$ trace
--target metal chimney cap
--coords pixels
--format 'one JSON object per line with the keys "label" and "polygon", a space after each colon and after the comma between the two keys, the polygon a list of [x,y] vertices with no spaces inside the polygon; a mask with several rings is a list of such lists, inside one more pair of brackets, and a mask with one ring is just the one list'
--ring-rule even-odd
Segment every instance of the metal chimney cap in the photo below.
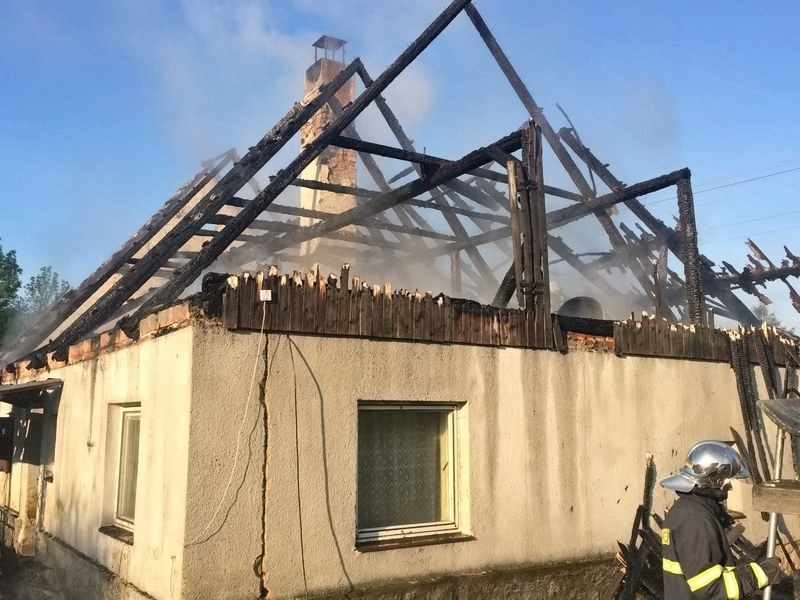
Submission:
{"label": "metal chimney cap", "polygon": [[323,49],[323,50],[335,52],[344,46],[348,42],[345,40],[326,35],[322,35],[313,45],[313,47]]}

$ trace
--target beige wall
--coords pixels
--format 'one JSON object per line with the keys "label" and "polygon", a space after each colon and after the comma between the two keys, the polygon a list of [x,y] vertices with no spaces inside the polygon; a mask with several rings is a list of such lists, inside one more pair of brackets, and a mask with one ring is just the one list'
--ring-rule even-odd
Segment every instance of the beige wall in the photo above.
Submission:
{"label": "beige wall", "polygon": [[191,417],[191,441],[188,460],[188,477],[183,598],[201,600],[212,598],[254,600],[260,596],[260,579],[253,566],[260,563],[263,539],[264,425],[262,388],[265,369],[265,339],[256,332],[232,333],[217,327],[195,327]]}
{"label": "beige wall", "polygon": [[[628,541],[635,509],[642,500],[646,452],[653,454],[660,478],[679,467],[690,445],[704,438],[730,439],[729,425],[742,431],[734,375],[727,364],[617,357],[608,353],[576,352],[564,356],[555,352],[270,335],[270,372],[266,395],[269,428],[265,570],[268,575],[266,586],[274,598],[394,580],[409,580],[612,554],[617,540]],[[476,537],[474,541],[363,553],[355,550],[356,439],[358,399],[466,402],[461,414],[462,453],[460,465],[463,529]],[[749,487],[743,484],[731,495],[730,507],[750,511]],[[654,510],[661,513],[673,495],[657,487]],[[747,523],[750,536],[764,535],[766,525],[756,518]]]}
{"label": "beige wall", "polygon": [[[50,373],[64,381],[59,411],[53,480],[46,491],[45,531],[146,592],[160,598],[167,598],[171,590],[180,592],[184,531],[183,515],[185,502],[191,385],[191,327],[168,334]],[[137,485],[135,542],[132,546],[97,531],[113,519],[113,490],[109,489],[108,479],[117,467],[106,459],[112,452],[109,427],[109,404],[141,403],[140,457]]]}
{"label": "beige wall", "polygon": [[[627,541],[636,508],[642,497],[646,452],[652,452],[661,478],[679,466],[689,446],[700,438],[728,438],[731,424],[742,432],[734,375],[728,365],[691,361],[617,357],[609,353],[573,351],[568,354],[515,349],[231,332],[210,324],[195,324],[47,374],[63,379],[53,475],[45,496],[44,531],[158,600],[177,598],[255,599],[262,585],[254,568],[263,567],[266,588],[274,599],[395,581],[411,581],[608,556],[616,550],[616,540]],[[460,527],[473,541],[368,552],[355,550],[357,400],[465,403],[458,413]],[[141,401],[142,421],[135,540],[132,547],[97,531],[108,513],[106,446],[109,404]],[[741,483],[733,493],[729,506],[751,514],[749,487]],[[750,540],[764,539],[767,525],[756,516],[745,522]],[[654,511],[662,514],[673,494],[656,487]]]}
{"label": "beige wall", "polygon": [[[263,338],[256,333],[235,334],[196,324],[47,374],[64,380],[58,419],[53,482],[45,490],[44,533],[94,561],[154,598],[257,598],[261,585],[251,566],[259,561],[263,537],[260,525],[263,501],[263,423],[259,387],[264,375]],[[113,491],[108,482],[114,480],[117,463],[113,457],[117,443],[108,417],[110,404],[141,403],[141,423],[134,545],[128,545],[97,530],[113,521]],[[78,589],[81,578],[97,584],[83,573],[75,579],[62,579],[63,585]],[[63,556],[52,557],[65,565]]]}

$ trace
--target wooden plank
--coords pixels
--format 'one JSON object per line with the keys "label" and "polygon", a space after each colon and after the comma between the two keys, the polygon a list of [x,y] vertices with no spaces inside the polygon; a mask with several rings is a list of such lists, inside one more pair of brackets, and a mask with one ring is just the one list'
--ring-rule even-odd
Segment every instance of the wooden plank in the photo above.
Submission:
{"label": "wooden plank", "polygon": [[375,337],[384,337],[385,335],[383,314],[386,308],[384,302],[384,298],[381,292],[381,288],[377,285],[373,285],[370,290],[370,304],[371,310],[369,318],[370,322],[371,335]]}
{"label": "wooden plank", "polygon": [[522,245],[520,225],[519,204],[517,183],[518,179],[518,166],[516,160],[508,160],[506,164],[508,177],[508,195],[511,220],[511,242],[513,251],[514,269],[516,281],[516,285],[517,299],[520,306],[524,306],[524,300],[521,290],[521,284],[523,280],[523,270]]}
{"label": "wooden plank", "polygon": [[418,299],[418,292],[408,292],[407,297],[406,319],[405,328],[405,338],[411,340],[415,339],[415,334],[416,318]]}
{"label": "wooden plank", "polygon": [[374,311],[373,296],[371,289],[363,286],[359,298],[360,307],[359,308],[359,335],[371,336],[374,335],[373,318]]}
{"label": "wooden plank", "polygon": [[264,288],[268,290],[271,297],[267,304],[267,312],[266,327],[267,331],[278,330],[277,326],[280,312],[279,303],[280,281],[277,269],[274,265],[269,267],[267,275],[264,284]]}
{"label": "wooden plank", "polygon": [[258,327],[253,324],[253,313],[254,279],[250,273],[245,273],[240,279],[239,308],[239,319],[242,327],[249,328]]}
{"label": "wooden plank", "polygon": [[397,311],[399,307],[397,305],[400,300],[399,296],[393,292],[392,285],[389,283],[385,283],[382,293],[383,297],[383,309],[384,311],[382,316],[383,322],[382,326],[386,337],[391,336],[395,326],[394,322],[395,320]]}
{"label": "wooden plank", "polygon": [[770,482],[753,485],[752,496],[752,502],[753,510],[768,513],[776,513],[794,515],[800,515],[800,482],[792,480],[781,480],[777,482]]}
{"label": "wooden plank", "polygon": [[423,302],[423,297],[421,293],[417,291],[412,298],[412,318],[411,339],[418,340],[424,339],[424,328],[425,318]]}
{"label": "wooden plank", "polygon": [[339,305],[343,298],[341,291],[338,287],[329,285],[325,289],[325,321],[324,332],[328,334],[334,334],[338,333],[338,323],[340,318]]}
{"label": "wooden plank", "polygon": [[233,286],[229,283],[223,296],[223,303],[222,318],[223,326],[229,329],[239,329],[239,277],[232,278],[236,283]]}
{"label": "wooden plank", "polygon": [[[532,180],[533,186],[530,196],[529,214],[531,221],[531,232],[533,237],[532,250],[532,274],[536,335],[536,347],[547,348],[552,347],[551,313],[549,287],[549,267],[547,225],[544,188],[542,130],[538,123],[534,126],[530,126],[530,145],[528,175]],[[602,217],[608,217],[603,212]]]}
{"label": "wooden plank", "polygon": [[418,308],[419,312],[418,330],[415,326],[415,339],[423,340],[427,341],[432,339],[432,312],[433,306],[432,293],[428,290],[421,298]]}
{"label": "wooden plank", "polygon": [[303,318],[303,278],[299,272],[295,272],[293,276],[288,282],[287,289],[290,295],[290,310],[289,314],[290,324],[289,322],[290,331],[297,332],[302,332]]}
{"label": "wooden plank", "polygon": [[307,295],[313,297],[313,302],[311,302],[311,309],[313,312],[312,322],[314,323],[307,329],[316,333],[323,333],[325,325],[325,303],[326,301],[324,289],[327,285],[326,280],[319,276],[318,270],[313,281],[309,280],[309,285],[306,290]]}
{"label": "wooden plank", "polygon": [[347,284],[347,280],[342,280],[342,288],[337,290],[338,300],[337,304],[338,310],[336,333],[349,335],[351,324],[351,307],[352,293]]}
{"label": "wooden plank", "polygon": [[302,319],[300,325],[300,330],[304,332],[316,332],[316,324],[318,297],[316,290],[316,281],[315,274],[307,274],[303,280],[303,285],[300,286],[299,290],[302,297]]}
{"label": "wooden plank", "polygon": [[349,311],[350,319],[349,333],[352,335],[360,335],[362,330],[361,317],[362,319],[362,291],[359,284],[354,283],[353,289],[351,290],[350,307]]}
{"label": "wooden plank", "polygon": [[502,310],[498,312],[497,320],[498,330],[498,344],[502,346],[509,346],[509,328],[510,314],[508,310]]}
{"label": "wooden plank", "polygon": [[264,287],[264,272],[260,270],[256,272],[253,284],[253,295],[252,299],[253,305],[253,317],[254,319],[253,326],[260,330],[266,323],[266,302],[261,300],[261,292]]}
{"label": "wooden plank", "polygon": [[445,342],[449,341],[445,317],[447,310],[447,306],[445,302],[445,297],[440,295],[432,300],[432,324],[431,337],[436,340]]}

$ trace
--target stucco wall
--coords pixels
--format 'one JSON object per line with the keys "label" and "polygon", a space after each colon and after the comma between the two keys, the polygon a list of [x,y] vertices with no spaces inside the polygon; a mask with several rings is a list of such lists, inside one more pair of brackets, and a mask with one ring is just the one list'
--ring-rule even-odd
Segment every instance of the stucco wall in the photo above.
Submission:
{"label": "stucco wall", "polygon": [[[158,598],[169,598],[171,593],[180,592],[183,555],[184,525],[192,369],[191,360],[192,328],[185,328],[164,336],[145,340],[137,344],[52,372],[50,376],[62,378],[64,385],[59,409],[53,478],[45,492],[44,529],[48,534],[142,590]],[[107,464],[108,414],[110,404],[141,402],[141,432],[135,520],[135,542],[131,546],[98,531],[99,526],[109,524],[109,515],[107,474],[114,465]],[[65,588],[74,590],[82,581],[64,581]]]}
{"label": "stucco wall", "polygon": [[263,541],[264,455],[263,383],[265,368],[265,338],[256,332],[232,333],[218,327],[195,325],[191,413],[190,417],[191,439],[189,453],[186,516],[186,545],[183,566],[183,598],[197,600],[224,598],[228,600],[252,600],[259,597],[261,588],[259,569]]}
{"label": "stucco wall", "polygon": [[[394,581],[413,580],[601,556],[613,553],[616,540],[627,541],[635,510],[642,498],[646,452],[653,453],[659,478],[679,467],[690,445],[703,438],[730,439],[729,425],[742,431],[734,375],[728,365],[676,360],[617,357],[610,353],[574,352],[567,355],[541,351],[274,335],[269,337],[269,375],[266,393],[269,434],[266,498],[266,586],[273,599]],[[460,413],[461,437],[462,528],[475,537],[473,541],[362,553],[355,549],[357,400],[466,402]],[[730,507],[750,512],[749,487],[741,484],[731,495]],[[656,488],[654,510],[661,513],[673,497],[671,492]],[[755,518],[747,524],[752,539],[763,535],[767,526]]]}
{"label": "stucco wall", "polygon": [[[734,374],[727,364],[614,356],[605,352],[574,351],[567,354],[516,349],[232,332],[209,323],[194,324],[47,374],[63,380],[52,481],[45,491],[44,535],[62,572],[77,574],[67,585],[83,599],[103,588],[115,598],[136,598],[139,590],[158,600],[216,598],[255,600],[267,589],[273,599],[354,592],[353,597],[400,597],[413,581],[433,597],[464,575],[478,594],[484,585],[531,589],[544,585],[563,591],[565,583],[539,574],[542,568],[595,560],[590,579],[602,583],[603,566],[620,540],[627,541],[635,509],[641,501],[646,452],[653,453],[660,478],[678,468],[689,446],[700,438],[728,438],[731,425],[742,431]],[[356,550],[357,405],[359,400],[464,403],[458,414],[459,526],[473,540],[369,552]],[[142,427],[134,545],[129,545],[97,531],[105,522],[109,404],[141,401]],[[749,486],[736,486],[728,505],[751,515]],[[755,515],[745,522],[749,539],[764,539],[767,525]],[[662,514],[673,495],[656,487],[654,511]],[[78,564],[100,566],[98,577],[88,577]]]}

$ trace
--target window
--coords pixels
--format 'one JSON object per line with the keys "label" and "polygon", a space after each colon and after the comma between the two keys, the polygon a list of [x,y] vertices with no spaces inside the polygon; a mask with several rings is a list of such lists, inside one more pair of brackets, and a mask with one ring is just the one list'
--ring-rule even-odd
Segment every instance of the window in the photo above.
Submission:
{"label": "window", "polygon": [[402,404],[373,404],[361,403],[358,410],[357,542],[361,543],[457,533],[456,454],[456,405]]}
{"label": "window", "polygon": [[127,544],[133,544],[140,442],[141,408],[140,403],[125,403],[123,404],[109,404],[108,408],[105,447],[105,458],[102,519],[100,524],[99,531]]}
{"label": "window", "polygon": [[138,407],[122,409],[122,417],[119,456],[119,465],[115,519],[116,523],[125,527],[133,527],[135,511],[136,488],[138,469],[140,421],[140,411]]}

